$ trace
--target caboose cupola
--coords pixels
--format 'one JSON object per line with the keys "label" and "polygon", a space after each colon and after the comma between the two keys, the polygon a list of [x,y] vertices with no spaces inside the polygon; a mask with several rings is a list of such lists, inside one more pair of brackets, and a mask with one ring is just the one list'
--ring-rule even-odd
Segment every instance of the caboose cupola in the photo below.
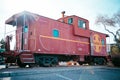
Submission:
{"label": "caboose cupola", "polygon": [[58,20],[58,21],[63,22],[67,24],[72,25],[74,29],[73,28],[74,32],[74,35],[79,36],[86,37],[90,37],[89,25],[89,21],[86,19],[73,15],[69,16],[65,16],[59,19]]}

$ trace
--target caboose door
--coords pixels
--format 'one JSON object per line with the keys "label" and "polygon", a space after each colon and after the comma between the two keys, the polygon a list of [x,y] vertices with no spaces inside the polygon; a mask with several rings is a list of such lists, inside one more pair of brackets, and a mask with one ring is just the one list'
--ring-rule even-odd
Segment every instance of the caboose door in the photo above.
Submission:
{"label": "caboose door", "polygon": [[21,32],[23,32],[22,37],[22,45],[21,46],[23,50],[28,50],[28,25],[26,25],[23,27],[23,31]]}

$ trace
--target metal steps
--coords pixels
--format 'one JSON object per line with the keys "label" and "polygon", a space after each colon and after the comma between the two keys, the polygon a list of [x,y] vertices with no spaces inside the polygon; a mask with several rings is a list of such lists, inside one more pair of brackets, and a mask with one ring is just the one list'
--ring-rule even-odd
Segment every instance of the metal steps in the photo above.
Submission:
{"label": "metal steps", "polygon": [[30,52],[25,52],[21,54],[20,57],[22,63],[35,63],[33,54]]}

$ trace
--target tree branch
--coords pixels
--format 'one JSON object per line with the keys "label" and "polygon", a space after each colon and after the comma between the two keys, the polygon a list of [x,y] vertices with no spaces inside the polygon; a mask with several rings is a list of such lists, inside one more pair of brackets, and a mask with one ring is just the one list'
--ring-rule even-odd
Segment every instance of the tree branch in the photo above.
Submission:
{"label": "tree branch", "polygon": [[107,31],[113,35],[113,36],[117,36],[115,34],[108,29],[106,27],[104,23],[102,23],[106,31]]}
{"label": "tree branch", "polygon": [[120,29],[119,28],[116,32],[116,35],[120,36],[120,32],[119,34]]}

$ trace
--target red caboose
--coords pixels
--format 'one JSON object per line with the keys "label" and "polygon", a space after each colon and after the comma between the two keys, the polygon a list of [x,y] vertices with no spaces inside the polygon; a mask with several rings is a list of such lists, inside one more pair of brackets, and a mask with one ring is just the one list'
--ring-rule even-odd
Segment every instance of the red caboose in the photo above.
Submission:
{"label": "red caboose", "polygon": [[[88,63],[92,62],[100,64],[102,64],[106,63],[107,52],[106,51],[106,39],[107,35],[102,33],[97,32],[89,29],[89,21],[85,19],[74,15],[70,16],[65,16],[64,18],[64,12],[62,12],[63,17],[57,20],[55,20],[36,14],[24,11],[24,12],[16,14],[9,18],[5,23],[11,25],[15,26],[17,27],[16,32],[16,50],[13,52],[12,53],[16,54],[14,55],[14,59],[16,59],[19,66],[22,67],[23,67],[28,64],[30,65],[33,64],[37,64],[41,66],[44,66],[57,65],[59,61],[71,61],[69,60],[78,61],[79,63],[88,62]],[[11,52],[8,53],[11,54]]]}

